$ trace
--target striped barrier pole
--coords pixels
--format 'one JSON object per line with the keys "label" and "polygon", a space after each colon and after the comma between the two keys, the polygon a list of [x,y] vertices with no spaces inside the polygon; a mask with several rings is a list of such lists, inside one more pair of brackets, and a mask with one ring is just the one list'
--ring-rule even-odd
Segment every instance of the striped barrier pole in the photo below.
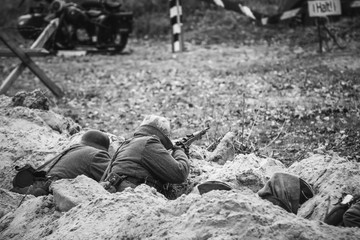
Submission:
{"label": "striped barrier pole", "polygon": [[[288,10],[276,15],[268,17],[262,17],[260,20],[260,21],[262,25],[273,24],[281,22],[281,21],[293,18],[303,13],[307,7],[308,4],[304,4],[303,6]],[[351,1],[341,2],[345,7],[352,8],[360,8],[360,0],[355,0]]]}
{"label": "striped barrier pole", "polygon": [[[271,16],[261,16],[262,14],[253,11],[248,7],[230,0],[202,0],[202,1],[214,4],[227,10],[235,11],[236,12],[241,13],[253,20],[258,21],[261,25],[274,24],[299,16],[305,12],[308,4],[302,4],[300,7],[298,3],[295,8],[290,9],[278,14]],[[360,8],[360,0],[353,0],[351,1],[349,0],[343,3],[344,5],[350,8]]]}
{"label": "striped barrier pole", "polygon": [[273,24],[278,23],[284,20],[290,19],[296,17],[299,13],[300,15],[303,9],[301,8],[296,8],[284,12],[280,14],[275,15],[270,17],[264,17],[260,19],[262,25]]}
{"label": "striped barrier pole", "polygon": [[228,0],[202,0],[202,1],[214,3],[214,4],[227,10],[229,10],[237,12],[243,14],[248,17],[252,19],[252,20],[256,20],[256,17],[255,17],[253,12],[250,9],[250,8],[239,3],[236,3],[232,1]]}
{"label": "striped barrier pole", "polygon": [[172,52],[180,52],[184,51],[184,43],[182,27],[183,23],[182,22],[182,7],[181,0],[171,0],[169,1],[170,7],[170,19],[172,30],[172,38],[171,36],[172,42]]}
{"label": "striped barrier pole", "polygon": [[255,21],[260,22],[262,26],[263,25],[271,24],[275,23],[295,17],[300,13],[301,13],[302,9],[301,7],[289,10],[279,14],[273,16],[267,17],[261,17],[261,14],[251,10],[250,8],[244,5],[228,0],[201,0],[204,1],[214,3],[214,4],[227,10],[235,11],[244,15]]}
{"label": "striped barrier pole", "polygon": [[350,8],[359,8],[360,6],[360,1],[359,0],[355,0],[350,3]]}

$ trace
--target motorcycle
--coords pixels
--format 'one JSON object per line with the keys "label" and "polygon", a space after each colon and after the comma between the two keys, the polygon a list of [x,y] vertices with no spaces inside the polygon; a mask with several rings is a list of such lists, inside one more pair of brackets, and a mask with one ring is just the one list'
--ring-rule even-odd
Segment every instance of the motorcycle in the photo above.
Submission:
{"label": "motorcycle", "polygon": [[133,20],[133,16],[132,12],[126,12],[122,10],[122,4],[117,0],[80,0],[76,1],[54,0],[34,0],[35,4],[30,7],[27,14],[23,15],[18,18],[18,30],[25,39],[36,39],[52,19],[59,18],[59,25],[53,36],[46,43],[44,47],[49,50],[64,50],[94,47],[100,50],[119,52],[123,51],[127,43],[129,35],[132,30]]}

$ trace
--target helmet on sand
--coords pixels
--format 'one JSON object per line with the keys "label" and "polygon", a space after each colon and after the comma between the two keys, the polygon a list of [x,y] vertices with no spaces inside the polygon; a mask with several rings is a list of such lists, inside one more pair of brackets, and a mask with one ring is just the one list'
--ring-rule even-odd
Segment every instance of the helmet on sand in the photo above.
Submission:
{"label": "helmet on sand", "polygon": [[83,135],[81,139],[81,143],[88,146],[92,146],[93,147],[101,150],[108,151],[108,149],[110,145],[110,140],[107,134],[97,130],[89,130]]}

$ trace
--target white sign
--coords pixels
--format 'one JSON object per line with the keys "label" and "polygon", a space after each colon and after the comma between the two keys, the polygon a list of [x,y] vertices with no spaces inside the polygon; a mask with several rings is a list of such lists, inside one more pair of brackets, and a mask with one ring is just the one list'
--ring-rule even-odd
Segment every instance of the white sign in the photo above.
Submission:
{"label": "white sign", "polygon": [[313,1],[308,1],[308,6],[309,16],[312,17],[319,17],[331,15],[341,15],[341,5],[340,0],[317,0]]}

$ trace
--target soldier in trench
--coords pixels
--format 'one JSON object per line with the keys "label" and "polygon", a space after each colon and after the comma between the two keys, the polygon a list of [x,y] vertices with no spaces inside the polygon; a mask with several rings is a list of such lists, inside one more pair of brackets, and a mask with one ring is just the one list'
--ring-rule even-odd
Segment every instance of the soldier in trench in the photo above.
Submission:
{"label": "soldier in trench", "polygon": [[30,194],[36,196],[47,195],[49,192],[49,187],[52,182],[61,179],[73,179],[80,175],[84,175],[99,182],[110,161],[110,157],[108,151],[110,144],[110,140],[106,133],[96,130],[89,130],[82,135],[80,143],[71,146],[35,170],[28,166],[16,175],[13,180],[13,187],[11,191],[23,194]]}
{"label": "soldier in trench", "polygon": [[183,183],[187,178],[189,174],[189,162],[186,152],[188,149],[174,145],[170,139],[170,124],[169,120],[163,117],[155,115],[148,115],[134,132],[133,137],[125,141],[119,148],[113,157],[113,161],[109,169],[109,174],[105,173],[106,177],[102,185],[111,192],[120,192],[129,187],[134,188],[141,184],[146,184],[154,188],[159,192],[163,194],[170,199],[174,198],[173,193],[169,188],[171,183]]}

